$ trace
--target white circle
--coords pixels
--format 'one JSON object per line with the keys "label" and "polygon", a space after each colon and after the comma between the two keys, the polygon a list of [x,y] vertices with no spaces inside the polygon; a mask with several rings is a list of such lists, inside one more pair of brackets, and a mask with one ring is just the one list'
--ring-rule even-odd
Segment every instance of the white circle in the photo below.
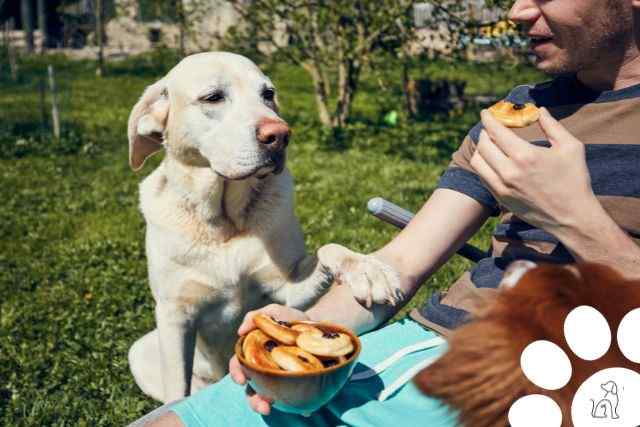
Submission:
{"label": "white circle", "polygon": [[640,363],[640,308],[636,308],[625,315],[619,326],[617,334],[618,346],[625,357],[635,363]]}
{"label": "white circle", "polygon": [[549,341],[543,340],[539,340],[528,345],[522,353],[520,363],[525,376],[533,383],[539,387],[549,390],[557,390],[565,386],[570,380],[572,373],[572,367],[569,359],[563,350],[555,344]]}
{"label": "white circle", "polygon": [[610,328],[606,319],[598,310],[590,306],[583,305],[572,310],[567,316],[564,323],[564,332],[566,340],[571,350],[580,358],[589,361],[593,361],[603,356],[609,349],[612,337]]}
{"label": "white circle", "polygon": [[562,415],[561,410],[557,403],[548,396],[536,394],[524,396],[517,400],[510,408],[508,414],[508,421],[512,427],[538,427],[542,426],[549,427],[560,427],[562,423]]}

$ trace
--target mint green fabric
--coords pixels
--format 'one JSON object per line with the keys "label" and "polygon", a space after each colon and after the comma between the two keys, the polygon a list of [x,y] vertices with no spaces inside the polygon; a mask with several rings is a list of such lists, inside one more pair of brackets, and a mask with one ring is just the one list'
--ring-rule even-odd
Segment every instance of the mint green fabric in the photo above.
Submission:
{"label": "mint green fabric", "polygon": [[[187,427],[236,426],[279,426],[286,427],[309,426],[325,427],[344,426],[407,426],[422,425],[432,427],[457,427],[456,415],[438,400],[424,396],[410,381],[385,401],[377,401],[380,392],[406,371],[427,358],[436,357],[444,352],[446,344],[435,348],[419,351],[406,356],[378,375],[365,380],[348,382],[336,397],[326,406],[308,417],[273,410],[269,416],[261,416],[250,409],[245,400],[244,387],[236,384],[227,376],[219,382],[176,404],[172,409]],[[355,373],[371,368],[404,347],[433,338],[436,334],[408,318],[361,336],[363,347]]]}

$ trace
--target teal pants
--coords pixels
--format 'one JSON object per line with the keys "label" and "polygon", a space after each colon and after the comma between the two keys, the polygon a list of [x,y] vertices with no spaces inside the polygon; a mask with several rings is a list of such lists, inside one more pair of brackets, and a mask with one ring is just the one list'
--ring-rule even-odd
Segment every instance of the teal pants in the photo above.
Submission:
{"label": "teal pants", "polygon": [[[438,400],[423,395],[410,380],[383,400],[379,400],[381,393],[392,385],[406,372],[429,359],[435,359],[446,350],[446,343],[405,355],[378,374],[365,379],[349,381],[330,403],[308,417],[286,413],[272,409],[270,416],[263,416],[251,410],[246,401],[244,387],[234,383],[229,376],[171,407],[187,427],[235,426],[280,426],[284,427],[305,426],[396,426],[457,427],[456,415]],[[436,334],[407,318],[380,329],[361,336],[362,351],[354,373],[356,379],[358,373],[366,372],[402,349],[435,338]]]}

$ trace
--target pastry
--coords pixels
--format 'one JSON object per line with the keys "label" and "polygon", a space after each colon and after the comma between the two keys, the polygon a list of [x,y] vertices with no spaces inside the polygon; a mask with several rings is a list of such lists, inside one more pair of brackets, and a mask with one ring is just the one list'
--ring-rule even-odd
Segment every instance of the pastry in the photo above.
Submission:
{"label": "pastry", "polygon": [[352,352],[354,348],[351,338],[347,334],[336,332],[326,332],[319,336],[311,333],[303,332],[298,337],[296,341],[297,346],[306,351],[315,355],[337,357],[346,355]]}
{"label": "pastry", "polygon": [[526,127],[536,122],[539,118],[539,110],[533,103],[515,104],[504,100],[495,104],[488,109],[493,115],[497,119],[507,127],[516,128]]}

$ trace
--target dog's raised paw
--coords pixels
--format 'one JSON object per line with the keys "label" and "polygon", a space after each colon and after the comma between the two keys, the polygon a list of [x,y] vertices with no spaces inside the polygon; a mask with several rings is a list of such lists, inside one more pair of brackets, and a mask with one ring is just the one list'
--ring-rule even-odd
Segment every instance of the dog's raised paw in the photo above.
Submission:
{"label": "dog's raised paw", "polygon": [[[640,406],[636,404],[640,399],[640,373],[623,367],[612,367],[597,371],[579,385],[571,403],[571,420],[564,420],[560,407],[552,398],[543,394],[524,395],[511,406],[508,415],[510,425],[514,427],[543,426],[556,427],[563,425],[572,425],[576,427],[587,427],[606,426],[633,427],[640,425]],[[596,361],[609,352],[612,340],[611,330],[605,317],[595,308],[588,306],[580,306],[571,311],[564,321],[564,333],[567,344],[576,357],[586,361]],[[550,341],[540,340],[527,345],[522,354],[520,364],[523,372],[529,381],[544,390],[559,390],[566,386],[572,377],[572,365],[566,353],[558,346]],[[617,344],[624,357],[634,363],[640,363],[640,342],[637,338],[637,332],[640,328],[640,307],[627,313],[620,323],[617,333]]]}
{"label": "dog's raised paw", "polygon": [[355,298],[369,309],[373,304],[385,304],[394,305],[401,301],[403,296],[400,286],[400,276],[392,267],[373,256],[360,254],[336,244],[330,244],[321,248],[318,252],[319,260],[332,271],[340,284],[350,285]]}

